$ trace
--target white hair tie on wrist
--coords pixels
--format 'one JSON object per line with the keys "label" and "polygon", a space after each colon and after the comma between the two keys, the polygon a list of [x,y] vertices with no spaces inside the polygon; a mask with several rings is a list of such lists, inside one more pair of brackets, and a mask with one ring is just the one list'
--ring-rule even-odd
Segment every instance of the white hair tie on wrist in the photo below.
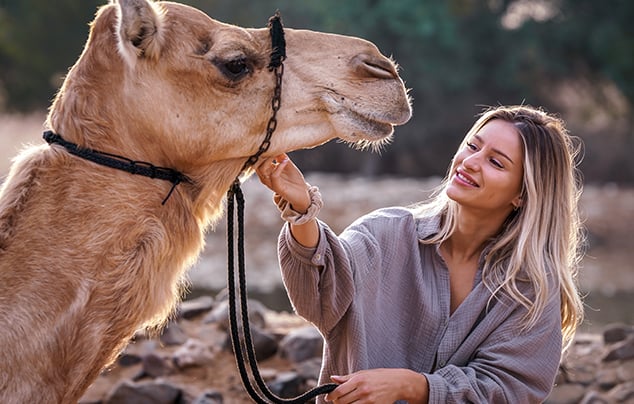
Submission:
{"label": "white hair tie on wrist", "polygon": [[281,213],[281,218],[291,224],[296,225],[304,224],[316,218],[323,205],[323,201],[318,187],[307,184],[311,203],[306,212],[302,213],[293,210],[290,203],[286,200],[282,198],[277,194],[274,195],[274,200]]}

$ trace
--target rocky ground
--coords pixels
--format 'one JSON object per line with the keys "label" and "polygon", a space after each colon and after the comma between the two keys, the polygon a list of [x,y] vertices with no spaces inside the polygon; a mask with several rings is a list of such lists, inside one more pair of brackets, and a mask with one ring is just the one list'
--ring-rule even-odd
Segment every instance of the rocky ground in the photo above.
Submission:
{"label": "rocky ground", "polygon": [[[228,340],[226,299],[203,296],[183,304],[177,320],[172,322],[160,336],[149,338],[140,333],[111,368],[103,373],[82,398],[80,404],[191,404],[248,403],[253,401],[244,392]],[[616,324],[605,327],[601,333],[581,333],[562,361],[553,392],[546,402],[550,404],[583,404],[634,403],[634,326]],[[320,365],[321,338],[314,328],[296,316],[288,313],[271,311],[256,301],[251,301],[250,318],[261,373],[272,392],[283,397],[294,397],[315,386]]]}
{"label": "rocky ground", "polygon": [[[207,246],[191,273],[192,292],[179,317],[159,336],[138,335],[115,364],[98,379],[82,399],[82,403],[234,403],[251,402],[241,385],[232,354],[228,348],[223,301],[215,295],[226,286],[226,246],[224,221],[207,235]],[[634,310],[634,278],[631,273],[634,256],[634,189],[603,184],[585,186],[581,205],[588,231],[589,248],[579,279],[587,304],[587,319],[577,340],[564,361],[550,403],[593,403],[634,402]],[[260,366],[263,374],[276,392],[294,394],[314,385],[319,364],[316,345],[321,341],[304,321],[288,312],[288,302],[280,288],[281,281],[277,264],[275,245],[281,221],[270,200],[271,194],[255,180],[250,178],[243,186],[247,203],[246,214],[246,262],[250,295],[255,296],[270,308],[259,308],[254,320],[259,329]],[[336,232],[341,230],[359,216],[379,207],[410,204],[423,199],[438,183],[439,179],[375,178],[350,178],[309,172],[307,181],[320,186],[325,202],[321,216]],[[25,142],[40,142],[42,115],[0,117],[0,177],[7,172],[10,159]]]}

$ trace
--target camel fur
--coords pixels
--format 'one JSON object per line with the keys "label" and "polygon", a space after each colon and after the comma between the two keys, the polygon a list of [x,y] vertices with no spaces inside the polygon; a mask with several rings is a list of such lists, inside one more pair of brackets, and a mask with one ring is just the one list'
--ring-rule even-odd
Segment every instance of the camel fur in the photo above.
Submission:
{"label": "camel fur", "polygon": [[[98,10],[82,55],[70,70],[49,111],[45,126],[77,145],[179,170],[192,180],[178,185],[165,205],[161,204],[173,184],[101,166],[69,154],[63,147],[41,143],[17,155],[0,192],[0,399],[4,404],[33,402],[76,403],[98,374],[114,360],[137,330],[162,326],[182,296],[186,270],[193,264],[204,245],[204,234],[222,214],[224,196],[247,158],[259,148],[270,117],[275,76],[267,67],[272,48],[268,29],[246,29],[218,22],[198,10],[178,3],[143,0],[113,0]],[[404,124],[411,115],[410,101],[393,61],[381,55],[375,45],[362,39],[286,28],[287,57],[282,89],[282,106],[268,156],[303,148],[312,148],[336,137],[361,146],[390,139],[394,125]]]}

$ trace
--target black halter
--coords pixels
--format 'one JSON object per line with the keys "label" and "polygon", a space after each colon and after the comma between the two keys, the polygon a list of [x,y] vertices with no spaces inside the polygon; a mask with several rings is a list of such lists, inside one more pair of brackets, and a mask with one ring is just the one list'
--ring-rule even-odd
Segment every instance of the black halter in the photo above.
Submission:
{"label": "black halter", "polygon": [[[240,182],[237,177],[227,195],[228,274],[229,304],[229,311],[232,345],[238,368],[243,384],[248,393],[256,403],[295,404],[305,403],[319,395],[329,393],[338,386],[333,383],[319,386],[297,397],[288,399],[280,398],[271,392],[262,378],[259,372],[248,319],[247,292],[244,259],[244,198],[240,186]],[[271,136],[277,125],[276,114],[281,104],[281,89],[283,70],[283,61],[286,57],[284,34],[279,12],[269,19],[269,26],[272,43],[271,61],[268,68],[276,73],[276,85],[272,103],[273,113],[267,128],[267,134],[258,151],[245,162],[242,171],[254,165],[261,154],[269,149]],[[236,249],[238,253],[238,286],[240,298],[240,312],[245,349],[252,374],[259,392],[255,388],[250,380],[246,365],[239,333],[236,303],[237,299],[236,292],[234,254]],[[233,235],[235,219],[234,206],[236,199],[238,204],[237,220],[238,224],[238,234],[237,245]]]}
{"label": "black halter", "polygon": [[48,130],[43,133],[43,138],[50,144],[57,144],[62,146],[70,153],[74,155],[97,164],[127,172],[132,174],[139,175],[154,179],[159,179],[171,182],[172,186],[167,196],[163,199],[162,204],[164,205],[172,194],[177,185],[183,182],[190,183],[191,181],[187,176],[176,170],[170,168],[154,166],[153,164],[141,161],[135,161],[125,157],[88,148],[81,147],[74,143],[64,140],[61,135],[55,133],[52,131]]}

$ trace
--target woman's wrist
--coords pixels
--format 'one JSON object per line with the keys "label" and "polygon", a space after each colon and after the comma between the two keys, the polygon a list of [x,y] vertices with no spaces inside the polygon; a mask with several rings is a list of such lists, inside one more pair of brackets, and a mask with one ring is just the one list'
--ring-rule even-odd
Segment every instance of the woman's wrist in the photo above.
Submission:
{"label": "woman's wrist", "polygon": [[307,184],[307,190],[310,201],[309,205],[299,203],[297,207],[293,206],[286,200],[277,194],[274,196],[274,200],[279,210],[280,210],[282,219],[294,225],[302,225],[316,219],[323,204],[320,192],[318,187]]}
{"label": "woman's wrist", "polygon": [[406,371],[402,380],[406,383],[402,391],[405,393],[406,397],[401,397],[410,404],[423,403],[428,403],[429,395],[429,385],[425,375],[408,369]]}

